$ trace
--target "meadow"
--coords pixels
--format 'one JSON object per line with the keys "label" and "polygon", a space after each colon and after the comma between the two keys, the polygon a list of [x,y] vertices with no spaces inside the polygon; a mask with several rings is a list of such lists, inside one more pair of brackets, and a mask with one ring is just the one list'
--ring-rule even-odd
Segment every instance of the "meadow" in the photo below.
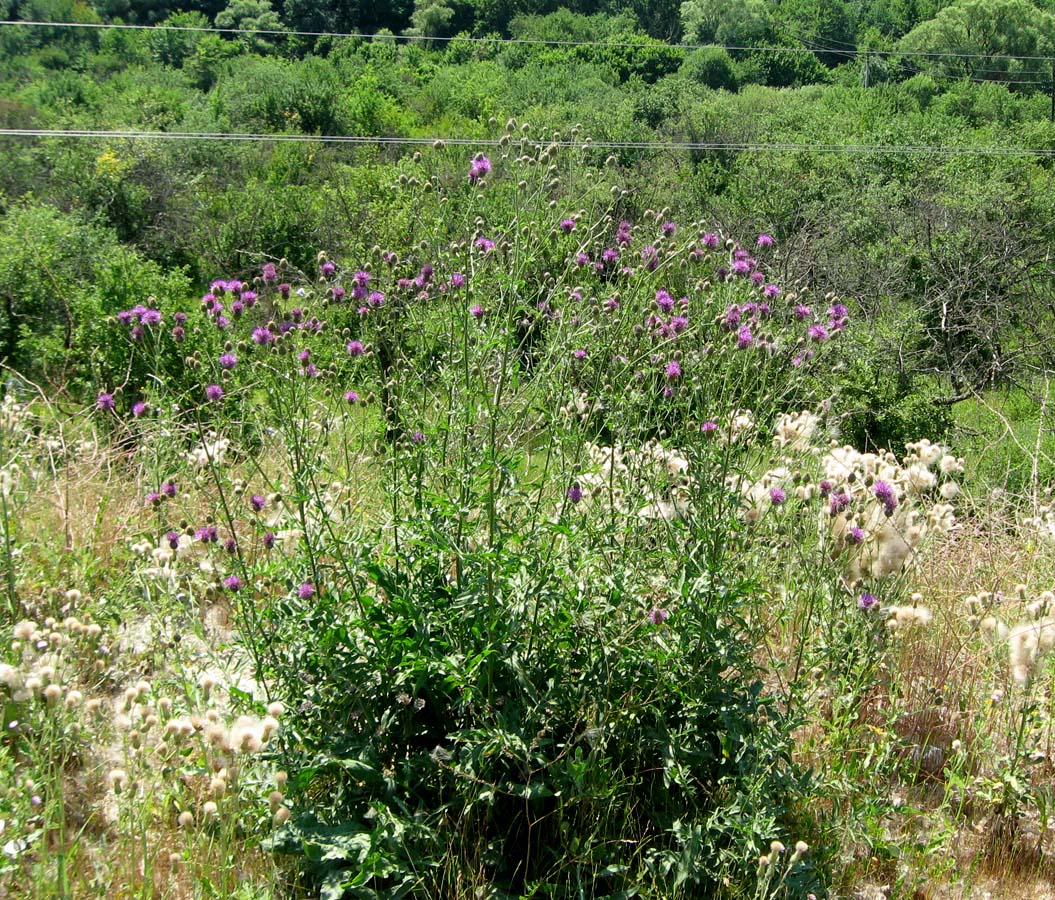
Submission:
{"label": "meadow", "polygon": [[[295,144],[58,136],[3,143],[0,284],[4,387],[0,411],[0,895],[18,898],[598,898],[1043,897],[1052,894],[1052,648],[1055,644],[1055,509],[1050,416],[1047,101],[1043,95],[933,72],[861,86],[822,56],[765,70],[758,55],[684,50],[637,31],[629,53],[608,18],[565,13],[516,19],[514,33],[612,39],[599,50],[453,42],[440,48],[351,39],[313,55],[189,32],[57,34],[8,45],[1,116],[55,128],[221,128],[298,136]],[[882,136],[993,149],[1020,138],[1026,154],[811,153],[807,145]],[[670,148],[658,144],[764,127],[795,150]],[[392,144],[329,146],[325,134],[392,135]]]}

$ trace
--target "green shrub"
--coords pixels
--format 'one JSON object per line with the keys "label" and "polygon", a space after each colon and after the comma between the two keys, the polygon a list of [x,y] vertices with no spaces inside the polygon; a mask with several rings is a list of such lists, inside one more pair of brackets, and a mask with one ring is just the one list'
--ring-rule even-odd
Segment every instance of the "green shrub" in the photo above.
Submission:
{"label": "green shrub", "polygon": [[87,395],[101,382],[112,385],[127,381],[135,387],[141,385],[147,371],[157,367],[169,375],[173,374],[172,362],[141,359],[133,371],[129,366],[137,354],[130,339],[114,340],[113,316],[152,297],[165,308],[182,303],[189,287],[183,272],[165,270],[119,244],[112,233],[75,215],[63,214],[50,207],[23,205],[11,208],[0,223],[0,294],[4,299],[0,314],[0,360],[44,384],[61,384],[76,394]]}
{"label": "green shrub", "polygon": [[688,79],[698,84],[715,89],[735,91],[739,84],[735,63],[727,51],[720,47],[704,47],[687,55],[680,71]]}

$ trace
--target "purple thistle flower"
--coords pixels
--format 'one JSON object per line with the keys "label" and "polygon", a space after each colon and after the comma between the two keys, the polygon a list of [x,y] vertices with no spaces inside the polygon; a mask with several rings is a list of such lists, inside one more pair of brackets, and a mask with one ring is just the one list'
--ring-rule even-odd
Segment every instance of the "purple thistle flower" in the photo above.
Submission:
{"label": "purple thistle flower", "polygon": [[454,288],[460,288],[466,285],[467,280],[465,274],[458,272],[454,272],[450,278],[450,286]]}
{"label": "purple thistle flower", "polygon": [[365,346],[360,340],[352,340],[346,345],[346,349],[349,355],[355,357],[363,355],[365,352]]}
{"label": "purple thistle flower", "polygon": [[865,535],[863,529],[858,526],[854,526],[848,529],[847,540],[851,545],[857,545],[863,542]]}
{"label": "purple thistle flower", "polygon": [[176,343],[180,343],[185,339],[185,330],[182,326],[176,325],[171,331],[171,335]]}
{"label": "purple thistle flower", "polygon": [[262,271],[262,277],[265,283],[272,284],[277,281],[277,270],[274,264],[270,262],[263,264]]}
{"label": "purple thistle flower", "polygon": [[470,310],[471,315],[476,319],[481,319],[485,315],[485,311],[483,307],[479,305],[473,305]]}
{"label": "purple thistle flower", "polygon": [[669,617],[669,613],[666,609],[655,607],[650,610],[647,614],[648,621],[654,625],[661,625],[665,623]]}
{"label": "purple thistle flower", "polygon": [[288,299],[290,295],[292,289],[290,283],[283,283],[278,286],[278,290],[280,294],[284,299]]}
{"label": "purple thistle flower", "polygon": [[274,548],[276,541],[276,536],[273,532],[267,531],[262,537],[262,543],[266,550],[270,550]]}
{"label": "purple thistle flower", "polygon": [[579,483],[575,481],[569,488],[566,495],[572,504],[577,504],[583,500],[583,492]]}
{"label": "purple thistle flower", "polygon": [[764,296],[769,299],[774,299],[781,294],[781,288],[775,284],[769,284],[764,287],[763,292]]}
{"label": "purple thistle flower", "polygon": [[206,387],[205,391],[206,397],[209,401],[214,402],[221,400],[224,396],[224,392],[221,386],[217,384],[211,384]]}
{"label": "purple thistle flower", "polygon": [[719,245],[719,236],[714,233],[705,233],[700,240],[703,246],[709,249],[716,249]]}
{"label": "purple thistle flower", "polygon": [[424,433],[419,430],[415,430],[410,436],[410,440],[415,443],[421,443],[425,441],[425,437]]}
{"label": "purple thistle flower", "polygon": [[562,232],[566,234],[570,233],[576,229],[576,221],[572,218],[565,218],[559,222],[559,227]]}
{"label": "purple thistle flower", "polygon": [[576,264],[579,268],[590,264],[590,256],[586,253],[581,251],[576,254]]}
{"label": "purple thistle flower", "polygon": [[180,538],[180,534],[175,531],[169,531],[165,536],[165,537],[171,550],[176,550],[179,548]]}
{"label": "purple thistle flower", "polygon": [[160,504],[162,497],[160,493],[153,491],[146,496],[146,505],[156,506]]}
{"label": "purple thistle flower", "polygon": [[320,268],[321,274],[326,277],[332,277],[336,271],[336,267],[334,263],[328,260],[321,263]]}
{"label": "purple thistle flower", "polygon": [[305,600],[309,599],[315,595],[316,589],[313,583],[309,582],[303,582],[297,589],[297,595],[300,599]]}
{"label": "purple thistle flower", "polygon": [[740,349],[746,349],[752,346],[754,339],[750,328],[746,325],[739,327],[737,335],[737,347]]}
{"label": "purple thistle flower", "polygon": [[244,586],[243,580],[238,575],[231,575],[224,579],[223,585],[228,591],[237,592],[241,590]]}
{"label": "purple thistle flower", "polygon": [[146,308],[140,313],[140,323],[145,326],[151,326],[160,324],[162,319],[161,314],[159,310]]}
{"label": "purple thistle flower", "polygon": [[701,432],[706,435],[710,435],[716,432],[718,428],[718,426],[716,422],[709,420],[701,424]]}
{"label": "purple thistle flower", "polygon": [[347,403],[351,404],[355,404],[359,402],[359,395],[355,390],[350,390],[345,393],[344,398]]}
{"label": "purple thistle flower", "polygon": [[665,375],[668,380],[674,380],[678,378],[682,375],[682,370],[680,364],[677,360],[672,360],[667,365],[665,369]]}
{"label": "purple thistle flower", "polygon": [[228,554],[233,555],[237,552],[238,546],[237,541],[232,537],[224,540],[224,549]]}
{"label": "purple thistle flower", "polygon": [[114,410],[116,405],[114,396],[112,394],[105,392],[101,392],[98,396],[96,402],[96,407],[101,411],[109,411]]}
{"label": "purple thistle flower", "polygon": [[222,354],[219,358],[219,364],[222,369],[231,370],[235,368],[238,361],[235,354],[229,352]]}
{"label": "purple thistle flower", "polygon": [[265,346],[273,343],[275,339],[275,335],[267,327],[257,327],[252,333],[251,337],[254,343]]}
{"label": "purple thistle flower", "polygon": [[822,343],[828,340],[830,335],[827,329],[823,326],[819,324],[814,324],[809,327],[808,334],[811,340],[818,343]]}
{"label": "purple thistle flower", "polygon": [[764,248],[772,247],[774,241],[773,237],[768,234],[764,233],[757,236],[756,242],[757,246]]}
{"label": "purple thistle flower", "polygon": [[751,272],[751,266],[748,260],[742,259],[732,262],[731,269],[732,273],[736,275],[745,276]]}
{"label": "purple thistle flower", "polygon": [[574,359],[579,360],[586,359],[587,355],[587,350],[579,348],[575,350],[572,355]]}
{"label": "purple thistle flower", "polygon": [[781,487],[774,487],[769,490],[769,496],[771,503],[775,506],[781,506],[786,500],[786,493]]}
{"label": "purple thistle flower", "polygon": [[195,539],[202,543],[215,543],[218,539],[218,531],[216,526],[204,526],[195,530]]}
{"label": "purple thistle flower", "polygon": [[883,503],[887,504],[896,499],[893,487],[888,483],[882,480],[877,480],[873,486],[873,492],[877,499]]}
{"label": "purple thistle flower", "polygon": [[474,242],[474,246],[485,256],[495,250],[495,244],[493,240],[481,236]]}
{"label": "purple thistle flower", "polygon": [[257,512],[260,512],[264,510],[267,504],[266,498],[263,495],[255,494],[250,497],[249,503],[252,509]]}
{"label": "purple thistle flower", "polygon": [[832,495],[830,499],[829,510],[832,516],[839,514],[849,507],[851,502],[850,498],[844,491],[840,490]]}
{"label": "purple thistle flower", "polygon": [[793,313],[796,319],[801,320],[799,321],[809,318],[812,314],[812,310],[810,306],[799,304],[794,307]]}
{"label": "purple thistle flower", "polygon": [[858,607],[862,610],[866,611],[870,610],[876,606],[878,602],[877,598],[872,593],[863,593],[858,600]]}
{"label": "purple thistle flower", "polygon": [[481,153],[476,155],[473,159],[471,163],[468,175],[468,180],[473,184],[485,175],[490,173],[492,167],[490,159]]}
{"label": "purple thistle flower", "polygon": [[821,497],[828,497],[833,487],[832,482],[826,479],[821,481],[818,486]]}
{"label": "purple thistle flower", "polygon": [[668,314],[673,311],[675,300],[666,290],[661,289],[656,291],[655,298],[656,305],[664,314]]}
{"label": "purple thistle flower", "polygon": [[167,497],[171,499],[176,497],[178,492],[177,484],[171,480],[166,480],[161,487],[161,492]]}
{"label": "purple thistle flower", "polygon": [[137,401],[132,405],[131,410],[133,417],[138,418],[144,415],[147,410],[147,404],[143,401]]}
{"label": "purple thistle flower", "polygon": [[661,231],[664,236],[671,237],[675,234],[677,227],[673,221],[664,221],[661,226]]}
{"label": "purple thistle flower", "polygon": [[346,296],[346,289],[339,285],[335,285],[329,290],[334,301],[339,302]]}
{"label": "purple thistle flower", "polygon": [[619,259],[619,251],[614,248],[605,248],[601,254],[601,262],[606,265],[614,265]]}

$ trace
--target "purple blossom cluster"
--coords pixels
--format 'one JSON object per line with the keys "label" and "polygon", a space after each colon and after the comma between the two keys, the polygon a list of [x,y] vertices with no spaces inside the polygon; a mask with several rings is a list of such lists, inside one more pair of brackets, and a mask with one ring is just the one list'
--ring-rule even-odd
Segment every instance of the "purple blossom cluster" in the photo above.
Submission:
{"label": "purple blossom cluster", "polygon": [[491,172],[492,167],[490,159],[481,153],[475,156],[471,162],[468,174],[468,179],[470,183],[475,183]]}
{"label": "purple blossom cluster", "polygon": [[142,340],[146,327],[160,325],[162,321],[162,315],[159,310],[142,305],[137,305],[130,309],[122,311],[117,314],[117,322],[129,327],[132,340]]}

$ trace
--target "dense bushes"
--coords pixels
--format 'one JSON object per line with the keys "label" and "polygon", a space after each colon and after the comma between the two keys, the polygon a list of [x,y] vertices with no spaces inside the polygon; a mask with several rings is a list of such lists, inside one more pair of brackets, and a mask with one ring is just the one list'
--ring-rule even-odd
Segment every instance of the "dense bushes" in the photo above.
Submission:
{"label": "dense bushes", "polygon": [[[17,206],[10,209],[0,223],[0,356],[4,363],[34,379],[77,392],[89,391],[99,382],[142,381],[147,368],[129,369],[133,349],[129,341],[114,339],[113,315],[151,298],[165,307],[183,302],[190,286],[183,272],[165,270],[121,245],[108,230],[85,220],[42,206]],[[162,370],[171,374],[171,365],[161,365]]]}

